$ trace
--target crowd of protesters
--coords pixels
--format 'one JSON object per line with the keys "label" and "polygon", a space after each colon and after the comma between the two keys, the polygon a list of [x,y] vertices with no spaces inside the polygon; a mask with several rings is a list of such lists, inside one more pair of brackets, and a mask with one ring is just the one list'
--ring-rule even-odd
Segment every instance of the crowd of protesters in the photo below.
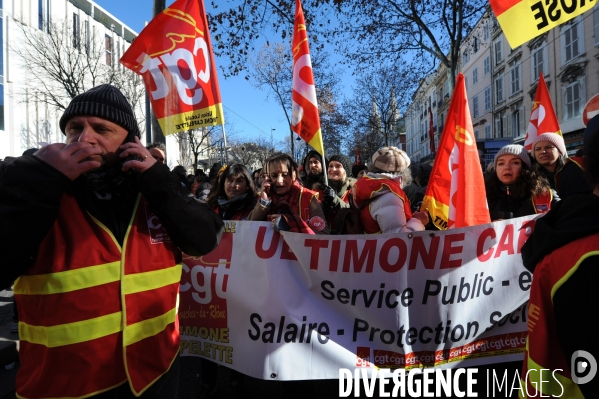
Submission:
{"label": "crowd of protesters", "polygon": [[[97,277],[106,272],[98,281],[117,282],[120,277],[112,277],[114,266],[122,262],[126,276],[158,273],[165,278],[145,288],[142,283],[129,294],[131,317],[144,324],[151,318],[171,314],[176,305],[177,274],[182,252],[199,256],[212,250],[219,242],[225,220],[269,221],[273,229],[311,234],[369,234],[413,232],[433,228],[427,211],[420,208],[431,171],[430,164],[412,164],[406,152],[390,145],[375,151],[367,165],[353,165],[345,154],[325,156],[311,150],[300,164],[284,152],[272,156],[254,172],[240,163],[212,165],[207,175],[200,169],[194,176],[181,164],[168,171],[164,144],[142,146],[131,108],[118,89],[105,84],[74,98],[59,122],[67,142],[27,151],[22,157],[5,161],[0,168],[0,212],[4,225],[0,254],[12,267],[0,276],[3,289],[21,275],[14,292],[19,308],[19,325],[33,335],[22,343],[17,393],[25,397],[86,397],[100,394],[151,397],[176,397],[178,339],[169,322],[130,347],[107,351],[99,348],[116,344],[128,327],[117,325],[103,335],[80,333],[77,337],[52,335],[61,345],[47,347],[35,340],[53,325],[84,323],[97,316],[110,323],[112,315],[124,311],[116,285],[98,291]],[[550,250],[547,246],[553,231],[558,246],[570,251],[572,243],[583,243],[585,250],[596,250],[597,169],[599,116],[592,120],[585,133],[585,157],[568,157],[562,136],[548,132],[537,137],[530,153],[521,145],[511,144],[499,149],[484,177],[490,219],[494,221],[550,212],[542,230],[524,248],[525,265],[532,270]],[[565,287],[573,294],[587,281],[596,281],[597,265],[596,256],[563,272],[574,277]],[[148,230],[146,212],[153,212],[172,239],[157,246],[144,244],[141,235]],[[204,358],[201,397],[212,397],[216,389],[217,365]],[[552,322],[551,329],[563,322],[576,323],[570,311],[575,304],[559,290],[554,307],[560,318]],[[232,392],[243,392],[243,374],[229,372]],[[573,235],[570,216],[587,220],[588,230]],[[561,344],[577,338],[559,329],[551,336]],[[98,359],[90,364],[81,357],[81,348]],[[536,301],[544,301],[544,287],[534,290]],[[538,348],[527,348],[532,355],[545,361]],[[581,293],[596,303],[596,291]],[[151,347],[159,340],[164,341],[158,354]],[[595,338],[589,334],[584,345],[592,346]],[[133,356],[124,369],[122,357]],[[125,248],[140,259],[124,256]],[[54,320],[58,306],[65,314]],[[96,374],[105,376],[97,379],[84,378]],[[574,348],[563,347],[568,355]],[[307,386],[288,385],[302,390]]]}

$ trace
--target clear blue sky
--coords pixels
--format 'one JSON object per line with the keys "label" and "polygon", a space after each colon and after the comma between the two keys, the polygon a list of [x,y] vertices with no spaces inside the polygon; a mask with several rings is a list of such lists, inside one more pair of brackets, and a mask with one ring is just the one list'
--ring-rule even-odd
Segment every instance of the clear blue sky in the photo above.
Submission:
{"label": "clear blue sky", "polygon": [[[236,139],[249,140],[260,136],[270,140],[271,128],[277,129],[273,133],[275,142],[282,140],[284,136],[289,134],[288,126],[282,109],[274,101],[266,99],[267,92],[254,88],[242,76],[225,79],[218,66],[226,64],[217,58],[216,62],[222,101],[224,106],[225,120],[233,125]],[[150,21],[152,17],[153,0],[93,0],[100,6],[113,15],[139,34],[145,25],[145,21]],[[175,0],[166,0],[167,8]]]}

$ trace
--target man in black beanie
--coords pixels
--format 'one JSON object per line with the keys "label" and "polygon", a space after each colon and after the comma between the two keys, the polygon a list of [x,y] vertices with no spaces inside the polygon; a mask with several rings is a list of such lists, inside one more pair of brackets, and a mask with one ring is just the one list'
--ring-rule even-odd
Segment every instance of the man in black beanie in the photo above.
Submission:
{"label": "man in black beanie", "polygon": [[306,176],[302,181],[302,185],[306,188],[320,193],[319,197],[319,201],[322,201],[322,192],[325,186],[325,179],[324,175],[328,161],[328,160],[323,161],[321,154],[314,150],[311,150],[304,159],[303,165]]}
{"label": "man in black beanie", "polygon": [[223,226],[219,217],[182,187],[166,166],[156,161],[139,141],[140,133],[130,105],[121,92],[111,85],[101,85],[74,97],[59,121],[67,142],[47,145],[30,156],[18,158],[0,177],[0,217],[3,227],[0,237],[0,255],[5,266],[0,277],[0,286],[19,277],[13,289],[19,310],[20,365],[16,385],[17,396],[38,398],[99,396],[108,397],[177,398],[179,336],[176,304],[181,273],[182,252],[197,256],[210,252],[219,242]]}

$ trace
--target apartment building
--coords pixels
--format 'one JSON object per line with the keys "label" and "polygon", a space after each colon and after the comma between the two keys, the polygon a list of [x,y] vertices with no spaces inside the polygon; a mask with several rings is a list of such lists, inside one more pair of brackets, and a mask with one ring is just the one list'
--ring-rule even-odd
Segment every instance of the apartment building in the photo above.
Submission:
{"label": "apartment building", "polygon": [[[62,111],[46,100],[51,94],[34,84],[21,55],[28,44],[23,35],[50,35],[53,22],[62,26],[72,51],[87,51],[92,46],[99,45],[104,54],[98,68],[122,68],[118,60],[138,34],[91,0],[0,0],[0,159],[9,156],[19,156],[26,148],[37,147],[44,143],[64,142],[64,138],[59,127],[59,121]],[[142,102],[136,109],[136,115],[144,115]],[[143,136],[145,130],[143,124],[139,126]]]}
{"label": "apartment building", "polygon": [[[464,73],[474,131],[479,149],[483,152],[486,165],[492,161],[499,148],[510,143],[523,143],[540,74],[544,75],[569,153],[573,154],[581,147],[584,128],[581,116],[585,104],[599,92],[599,31],[599,9],[596,8],[512,50],[490,9],[483,15],[463,42],[460,53],[460,71]],[[407,146],[413,152],[408,152],[414,161],[422,161],[423,156],[420,148]],[[421,86],[413,98],[421,98],[426,92]],[[437,120],[444,120],[441,107],[437,107]],[[435,85],[440,90],[447,86],[444,82],[436,81]],[[439,76],[440,68],[434,76]]]}

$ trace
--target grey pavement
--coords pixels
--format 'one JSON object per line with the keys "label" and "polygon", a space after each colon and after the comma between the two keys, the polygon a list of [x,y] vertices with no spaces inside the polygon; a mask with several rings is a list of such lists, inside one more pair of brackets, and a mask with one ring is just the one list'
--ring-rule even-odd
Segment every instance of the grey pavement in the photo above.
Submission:
{"label": "grey pavement", "polygon": [[11,399],[16,398],[15,393],[15,379],[18,366],[18,334],[10,332],[13,310],[13,293],[11,289],[0,291],[0,399]]}

